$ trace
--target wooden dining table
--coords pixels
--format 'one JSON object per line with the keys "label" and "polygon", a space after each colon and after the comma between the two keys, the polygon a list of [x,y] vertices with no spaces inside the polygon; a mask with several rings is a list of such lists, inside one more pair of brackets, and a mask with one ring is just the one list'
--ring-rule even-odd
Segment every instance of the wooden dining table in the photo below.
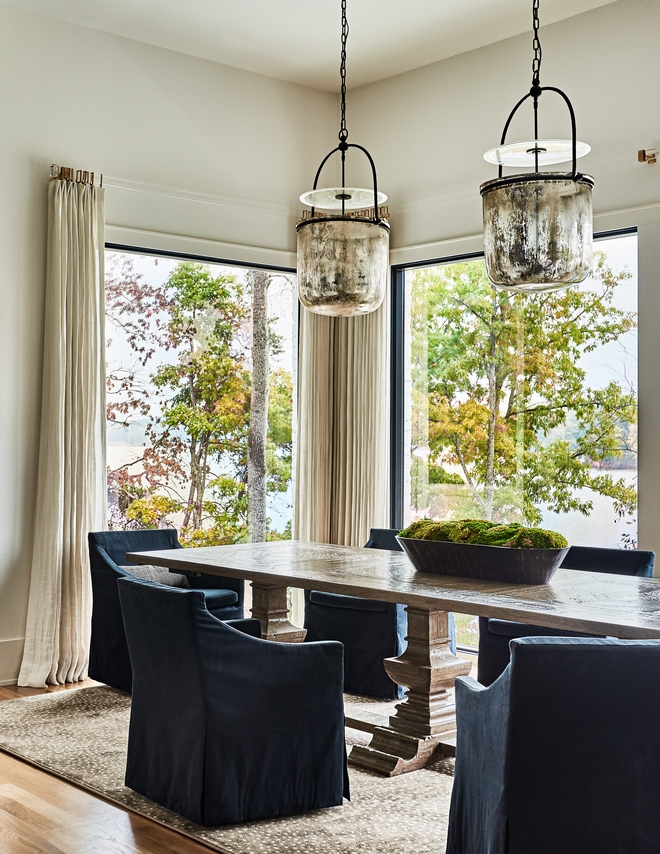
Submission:
{"label": "wooden dining table", "polygon": [[373,733],[369,746],[353,746],[349,759],[351,764],[390,776],[416,770],[454,751],[456,726],[452,687],[456,677],[469,673],[472,663],[456,657],[449,648],[448,611],[520,621],[563,630],[629,639],[660,638],[660,580],[560,569],[547,585],[526,585],[489,582],[417,572],[403,552],[399,552],[290,541],[260,543],[129,553],[126,560],[187,572],[241,578],[252,582],[252,614],[262,622],[262,637],[271,641],[302,642],[306,631],[290,623],[287,608],[287,587],[298,587],[405,604],[408,616],[407,648],[399,657],[385,659],[384,668],[393,681],[407,689],[407,697],[396,705],[396,713],[378,723],[351,719],[347,723]]}

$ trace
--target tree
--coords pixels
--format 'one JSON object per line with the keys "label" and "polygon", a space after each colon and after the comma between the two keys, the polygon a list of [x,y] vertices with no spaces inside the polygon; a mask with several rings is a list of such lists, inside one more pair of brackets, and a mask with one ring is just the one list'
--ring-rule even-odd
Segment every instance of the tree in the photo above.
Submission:
{"label": "tree", "polygon": [[[131,348],[133,363],[108,373],[108,419],[129,429],[142,420],[145,440],[141,456],[109,473],[109,489],[116,497],[116,526],[156,527],[177,522],[183,542],[196,545],[219,544],[244,540],[247,535],[249,450],[247,445],[251,419],[250,330],[250,303],[245,285],[234,275],[213,276],[209,268],[189,261],[178,264],[162,287],[151,284],[135,273],[132,263],[125,256],[122,269],[106,281],[107,316]],[[266,436],[265,457],[276,464],[272,473],[269,465],[267,487],[271,491],[287,491],[291,476],[290,435]],[[280,373],[271,376],[272,398],[281,422],[291,418],[291,387]],[[278,336],[268,335],[265,358],[278,347]],[[153,361],[160,362],[147,373]],[[270,399],[266,386],[265,402]]]}
{"label": "tree", "polygon": [[269,379],[267,295],[270,277],[265,271],[252,271],[249,276],[252,294],[252,364],[250,418],[248,437],[248,461],[247,474],[248,496],[248,542],[261,542],[266,540],[267,526],[266,505],[267,483],[266,447],[268,423],[268,389]]}
{"label": "tree", "polygon": [[245,364],[245,355],[235,352],[235,336],[248,315],[242,288],[234,276],[211,276],[208,269],[190,262],[182,262],[165,283],[165,288],[172,296],[165,345],[180,351],[176,364],[160,365],[151,379],[154,386],[169,393],[161,408],[161,415],[151,428],[151,435],[156,444],[166,438],[170,454],[173,449],[172,439],[178,442],[177,455],[188,463],[188,494],[184,503],[182,529],[202,529],[205,513],[214,515],[214,508],[204,501],[211,473],[210,463],[213,458],[229,458],[237,470],[246,463],[244,447],[249,408],[249,377]]}
{"label": "tree", "polygon": [[618,338],[635,327],[635,317],[612,304],[615,290],[628,273],[616,275],[606,266],[604,255],[596,253],[594,268],[595,289],[574,288],[539,295],[514,295],[491,286],[482,261],[471,261],[418,272],[414,278],[412,314],[413,399],[413,499],[423,508],[424,479],[430,465],[433,477],[440,483],[437,467],[458,466],[472,496],[466,508],[473,514],[496,520],[521,518],[536,525],[540,521],[542,504],[557,512],[578,511],[588,515],[594,504],[577,493],[584,488],[612,498],[617,512],[631,514],[636,506],[636,491],[621,478],[595,471],[593,466],[631,451],[627,439],[636,420],[636,393],[614,381],[599,390],[588,387],[580,361],[581,355]]}

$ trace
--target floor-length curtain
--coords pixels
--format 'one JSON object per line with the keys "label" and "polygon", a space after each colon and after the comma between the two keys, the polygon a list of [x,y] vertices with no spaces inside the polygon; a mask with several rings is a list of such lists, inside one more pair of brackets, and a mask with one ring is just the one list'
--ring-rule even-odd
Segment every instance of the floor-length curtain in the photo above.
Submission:
{"label": "floor-length curtain", "polygon": [[[386,527],[388,523],[389,440],[389,305],[387,300],[378,311],[359,317],[350,318],[326,317],[301,309],[298,390],[298,438],[293,533],[294,539],[357,546],[365,545],[371,527]],[[293,620],[300,625],[303,617],[301,591],[293,591]]]}
{"label": "floor-length curtain", "polygon": [[91,612],[91,587],[88,562],[87,532],[105,528],[105,417],[104,296],[103,273],[104,239],[103,189],[69,180],[52,180],[48,190],[48,237],[42,401],[38,481],[30,591],[24,655],[18,684],[37,687],[81,680],[87,675]]}

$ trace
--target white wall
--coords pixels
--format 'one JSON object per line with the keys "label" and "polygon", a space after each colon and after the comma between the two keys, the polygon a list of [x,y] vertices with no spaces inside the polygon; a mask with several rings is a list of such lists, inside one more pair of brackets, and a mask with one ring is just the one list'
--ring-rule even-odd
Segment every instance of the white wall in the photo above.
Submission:
{"label": "white wall", "polygon": [[3,408],[0,431],[0,683],[15,679],[21,654],[28,594],[37,457],[41,372],[47,176],[50,162],[97,171],[121,180],[107,190],[107,221],[124,229],[109,229],[109,237],[155,244],[164,241],[153,231],[193,237],[187,247],[224,257],[288,265],[294,262],[296,196],[311,182],[319,160],[336,132],[336,100],[334,96],[162,49],[0,6],[0,291],[0,398]]}
{"label": "white wall", "polygon": [[[308,188],[320,159],[333,146],[337,130],[336,97],[0,5],[0,294],[0,399],[4,405],[0,436],[0,683],[13,680],[18,672],[27,603],[38,439],[45,246],[47,168],[51,161],[108,175],[107,211],[109,240],[287,266],[294,263],[297,196]],[[381,187],[391,196],[393,260],[429,258],[479,248],[481,225],[479,184],[496,174],[482,159],[483,151],[497,142],[508,111],[529,86],[530,38],[522,35],[349,93],[348,118],[351,140],[367,146],[376,159]],[[576,105],[579,135],[595,149],[580,165],[597,178],[593,201],[598,212],[660,204],[660,167],[637,164],[636,149],[660,144],[660,102],[657,93],[660,4],[655,0],[620,0],[610,5],[543,29],[543,83],[564,88]],[[660,528],[655,521],[660,500],[660,453],[652,425],[660,423],[660,400],[655,375],[659,321],[660,207],[597,218],[597,228],[640,223],[640,353],[641,543],[660,550]],[[542,99],[542,133],[565,136],[569,127],[559,104],[546,95]],[[360,167],[353,171],[360,184],[368,179]],[[523,120],[511,137],[526,135]]]}

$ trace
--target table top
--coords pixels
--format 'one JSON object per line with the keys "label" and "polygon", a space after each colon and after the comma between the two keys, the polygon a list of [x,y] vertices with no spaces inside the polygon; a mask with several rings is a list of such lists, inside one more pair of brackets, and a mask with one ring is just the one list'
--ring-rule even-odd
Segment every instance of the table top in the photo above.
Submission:
{"label": "table top", "polygon": [[128,553],[127,561],[190,571],[247,579],[262,583],[319,590],[432,609],[521,621],[554,628],[625,638],[660,638],[660,580],[571,570],[558,570],[550,583],[542,585],[518,585],[419,573],[402,552],[289,541]]}

